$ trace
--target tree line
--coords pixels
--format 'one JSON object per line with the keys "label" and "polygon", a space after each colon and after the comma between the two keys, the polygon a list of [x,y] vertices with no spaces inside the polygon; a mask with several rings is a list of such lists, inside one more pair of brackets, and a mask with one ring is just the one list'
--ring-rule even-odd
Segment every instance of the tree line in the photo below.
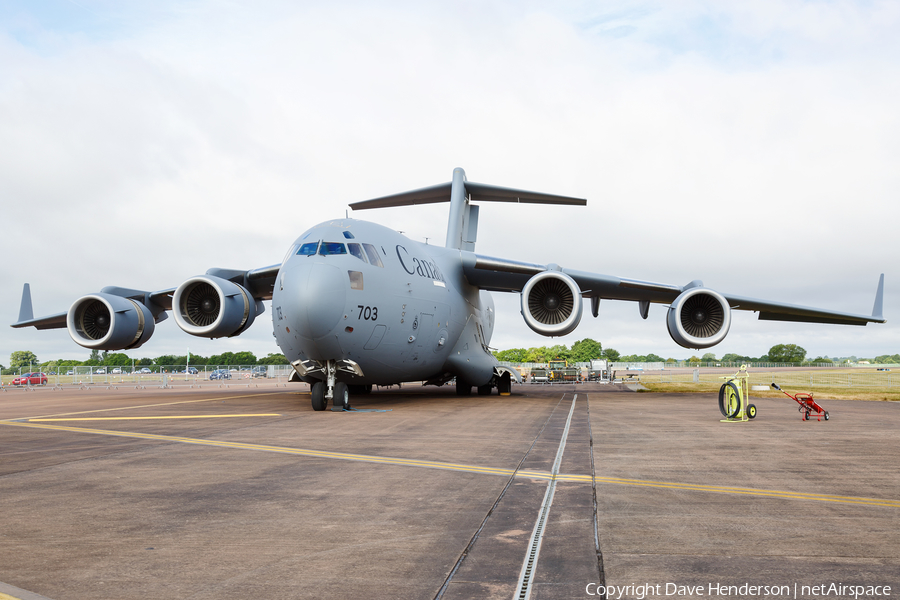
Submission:
{"label": "tree line", "polygon": [[[494,356],[501,361],[520,363],[546,363],[552,360],[565,360],[571,363],[586,362],[595,359],[606,359],[612,362],[645,362],[734,363],[782,363],[805,364],[828,364],[842,361],[823,356],[807,359],[807,350],[796,344],[778,344],[770,348],[767,354],[755,357],[733,353],[728,353],[719,358],[712,352],[705,353],[701,356],[694,355],[688,358],[663,357],[653,353],[645,355],[631,354],[625,355],[612,348],[603,348],[600,342],[587,338],[573,343],[571,348],[564,345],[545,346],[528,348],[516,348],[494,352]],[[881,364],[900,364],[900,353],[891,355],[881,355],[871,359],[858,359],[851,357],[855,362],[862,361]]]}
{"label": "tree line", "polygon": [[143,367],[185,367],[189,365],[197,367],[212,366],[224,366],[285,365],[289,364],[285,356],[279,353],[270,353],[266,357],[258,358],[250,351],[236,352],[227,352],[207,357],[191,354],[188,361],[188,355],[163,355],[153,358],[133,358],[124,353],[112,353],[104,351],[93,350],[88,359],[83,361],[64,359],[53,360],[41,362],[32,351],[16,351],[11,354],[9,368],[0,365],[3,374],[18,373],[20,369],[47,370],[60,367],[93,366],[121,367],[133,365]]}
{"label": "tree line", "polygon": [[[807,350],[795,344],[778,344],[772,347],[767,354],[757,357],[728,353],[719,358],[712,352],[708,352],[699,357],[695,355],[688,358],[677,359],[672,357],[664,358],[653,353],[645,355],[624,355],[612,348],[603,348],[600,342],[587,338],[573,343],[571,347],[560,345],[526,348],[516,348],[492,352],[498,360],[517,363],[546,363],[552,360],[565,360],[571,363],[588,362],[594,359],[606,359],[612,362],[624,362],[763,363],[828,364],[842,361],[824,356],[806,359]],[[17,373],[22,369],[46,370],[59,367],[90,366],[138,366],[142,367],[165,366],[179,367],[228,366],[279,365],[289,364],[285,356],[279,353],[271,353],[259,359],[251,352],[227,352],[206,357],[191,354],[188,362],[188,355],[162,355],[155,358],[132,358],[125,354],[93,350],[86,361],[62,359],[41,362],[32,351],[16,351],[11,354],[9,368],[0,365],[0,372],[7,374]],[[866,361],[875,364],[900,364],[900,353],[865,359],[849,358],[854,362]]]}

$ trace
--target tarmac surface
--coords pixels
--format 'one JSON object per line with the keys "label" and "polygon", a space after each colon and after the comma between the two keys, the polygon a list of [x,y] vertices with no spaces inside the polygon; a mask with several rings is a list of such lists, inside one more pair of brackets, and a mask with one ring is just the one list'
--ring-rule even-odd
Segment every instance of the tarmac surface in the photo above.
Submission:
{"label": "tarmac surface", "polygon": [[791,399],[756,399],[758,418],[747,423],[722,423],[714,394],[639,394],[616,385],[515,385],[511,396],[456,397],[454,389],[410,386],[353,397],[354,412],[312,412],[307,387],[252,383],[225,388],[10,390],[0,393],[0,599],[245,598],[397,599],[532,598],[601,598],[605,581],[609,598],[679,598],[689,596],[733,598],[882,598],[900,595],[900,404],[820,399],[832,419],[804,422]]}

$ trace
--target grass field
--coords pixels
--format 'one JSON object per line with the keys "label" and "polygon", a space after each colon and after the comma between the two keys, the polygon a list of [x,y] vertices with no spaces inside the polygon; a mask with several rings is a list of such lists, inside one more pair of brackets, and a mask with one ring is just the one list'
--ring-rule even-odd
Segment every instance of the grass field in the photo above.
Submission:
{"label": "grass field", "polygon": [[[776,382],[786,391],[792,394],[803,392],[812,393],[816,398],[847,399],[874,401],[900,401],[900,374],[869,369],[835,369],[803,370],[786,369],[771,371],[750,370],[750,386],[766,385]],[[717,393],[724,381],[723,376],[734,374],[723,372],[700,372],[698,383],[693,381],[693,373],[648,373],[640,375],[640,382],[652,392],[687,393]],[[788,398],[781,392],[770,388],[764,391],[750,390],[750,397]]]}
{"label": "grass field", "polygon": [[[797,387],[782,385],[783,389],[793,394],[800,392],[810,392],[817,399],[839,399],[877,401],[900,401],[900,388],[887,389],[857,388],[818,386],[812,387]],[[677,383],[658,383],[642,381],[642,384],[652,392],[685,393],[717,393],[723,382]],[[767,391],[750,391],[750,397],[782,398],[789,400],[784,394],[776,390],[771,389]]]}

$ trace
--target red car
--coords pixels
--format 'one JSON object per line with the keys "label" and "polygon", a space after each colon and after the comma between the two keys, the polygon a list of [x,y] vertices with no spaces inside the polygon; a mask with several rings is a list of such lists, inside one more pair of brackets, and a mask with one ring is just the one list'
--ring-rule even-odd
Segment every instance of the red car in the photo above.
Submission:
{"label": "red car", "polygon": [[27,373],[12,380],[11,385],[17,386],[22,385],[46,385],[48,382],[47,374],[35,372],[36,373]]}

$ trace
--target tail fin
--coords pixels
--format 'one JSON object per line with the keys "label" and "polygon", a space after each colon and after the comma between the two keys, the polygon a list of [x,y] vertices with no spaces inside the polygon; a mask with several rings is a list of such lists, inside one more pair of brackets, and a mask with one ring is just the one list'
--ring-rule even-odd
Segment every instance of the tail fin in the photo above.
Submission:
{"label": "tail fin", "polygon": [[586,206],[586,199],[533,192],[478,183],[468,182],[463,168],[455,168],[451,182],[421,189],[350,204],[351,209],[356,210],[444,202],[451,203],[445,247],[473,251],[477,235],[478,205],[472,205],[470,201],[486,201]]}

